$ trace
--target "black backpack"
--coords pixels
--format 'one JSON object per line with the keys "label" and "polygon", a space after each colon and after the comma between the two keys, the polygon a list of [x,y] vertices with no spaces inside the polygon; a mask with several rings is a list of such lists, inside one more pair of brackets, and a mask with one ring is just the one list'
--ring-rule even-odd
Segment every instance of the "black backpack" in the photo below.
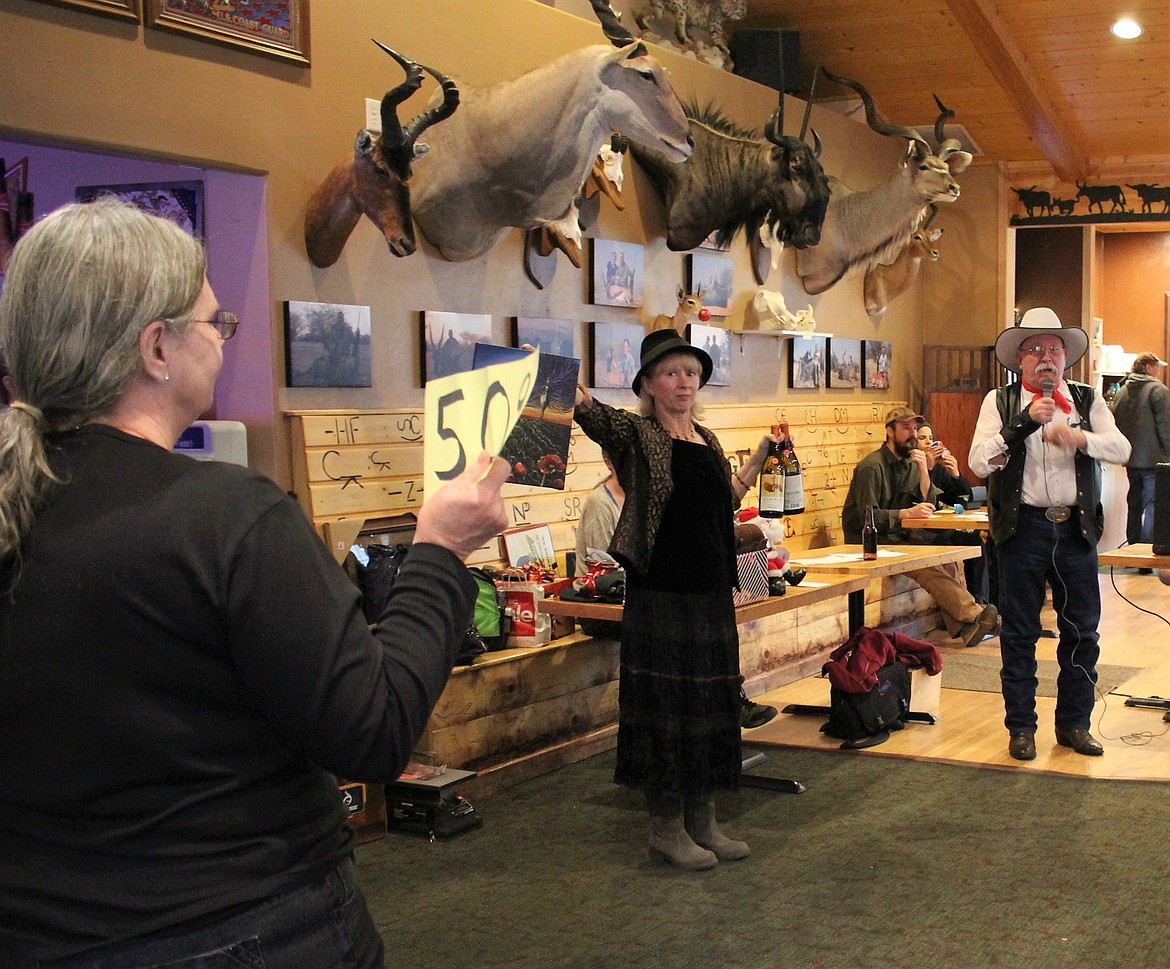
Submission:
{"label": "black backpack", "polygon": [[830,691],[830,719],[821,729],[826,735],[846,741],[842,746],[848,748],[862,748],[877,745],[888,739],[889,730],[901,730],[910,714],[911,681],[909,669],[905,664],[896,661],[879,668],[876,674],[877,682],[867,693],[851,693],[833,685]]}

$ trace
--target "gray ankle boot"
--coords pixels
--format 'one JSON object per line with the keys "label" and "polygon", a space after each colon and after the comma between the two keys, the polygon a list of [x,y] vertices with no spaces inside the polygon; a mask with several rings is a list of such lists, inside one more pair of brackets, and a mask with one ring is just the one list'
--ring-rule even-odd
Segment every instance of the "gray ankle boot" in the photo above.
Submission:
{"label": "gray ankle boot", "polygon": [[657,857],[685,870],[702,870],[714,867],[719,862],[716,854],[697,845],[688,834],[684,825],[682,802],[680,798],[648,794],[647,798],[651,819],[651,832],[649,842],[649,850],[652,857]]}
{"label": "gray ankle boot", "polygon": [[686,803],[685,824],[686,829],[696,844],[714,853],[720,861],[739,860],[747,857],[751,854],[749,847],[745,842],[729,839],[720,830],[716,824],[714,798],[708,795],[704,797],[688,798]]}

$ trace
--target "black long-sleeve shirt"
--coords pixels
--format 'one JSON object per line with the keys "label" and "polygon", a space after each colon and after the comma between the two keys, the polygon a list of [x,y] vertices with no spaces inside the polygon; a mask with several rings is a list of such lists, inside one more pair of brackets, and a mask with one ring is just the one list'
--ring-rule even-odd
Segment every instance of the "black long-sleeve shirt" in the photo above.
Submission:
{"label": "black long-sleeve shirt", "polygon": [[24,544],[14,595],[0,597],[0,942],[47,958],[173,926],[198,923],[324,875],[352,846],[334,776],[383,782],[398,777],[444,686],[468,623],[475,586],[456,556],[437,546],[415,545],[397,580],[395,594],[373,635],[365,623],[357,594],[296,505],[272,481],[244,468],[192,460],[101,424],[53,437],[53,466],[64,480]]}

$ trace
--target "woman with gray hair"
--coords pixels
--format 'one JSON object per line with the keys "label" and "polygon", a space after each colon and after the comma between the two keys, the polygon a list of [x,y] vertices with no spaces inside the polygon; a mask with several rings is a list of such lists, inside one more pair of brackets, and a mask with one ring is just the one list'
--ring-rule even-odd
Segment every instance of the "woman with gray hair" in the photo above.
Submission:
{"label": "woman with gray hair", "polygon": [[468,623],[476,588],[461,560],[507,525],[499,490],[508,466],[482,453],[472,470],[436,492],[419,511],[414,545],[379,623],[368,628],[356,592],[297,506],[273,481],[243,467],[195,460],[171,452],[180,433],[211,405],[224,348],[240,321],[217,306],[200,244],[173,224],[112,199],[58,209],[33,227],[15,246],[0,303],[0,332],[20,396],[0,416],[0,907],[0,964],[6,968],[225,965],[382,967],[384,950],[353,874],[352,845],[335,776],[380,782],[398,777],[445,684]]}
{"label": "woman with gray hair", "polygon": [[772,436],[766,434],[742,468],[734,474],[715,434],[698,423],[703,412],[695,397],[713,373],[711,357],[670,328],[650,333],[641,344],[641,366],[631,384],[640,401],[635,414],[595,400],[586,388],[579,387],[575,417],[582,430],[609,454],[625,496],[610,548],[627,572],[621,632],[616,782],[644,792],[651,817],[650,853],[688,871],[748,857],[748,844],[726,837],[716,824],[713,791],[736,789],[741,768],[740,742],[741,712],[738,635],[732,593],[737,580],[732,514],[762,468]]}

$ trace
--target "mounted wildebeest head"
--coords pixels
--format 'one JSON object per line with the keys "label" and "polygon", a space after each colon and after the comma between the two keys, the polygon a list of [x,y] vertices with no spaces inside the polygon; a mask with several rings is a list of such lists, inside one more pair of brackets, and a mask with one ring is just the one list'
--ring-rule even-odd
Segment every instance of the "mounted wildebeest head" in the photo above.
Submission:
{"label": "mounted wildebeest head", "polygon": [[667,209],[667,244],[671,250],[684,251],[697,247],[714,232],[719,245],[726,246],[738,231],[743,230],[750,244],[760,239],[761,229],[776,243],[802,248],[817,245],[829,201],[829,185],[819,161],[821,143],[814,130],[812,148],[803,141],[808,119],[807,109],[799,138],[783,135],[783,93],[777,110],[765,126],[763,138],[732,123],[711,107],[688,106],[687,111],[695,150],[688,164],[673,164],[659,153],[634,146],[633,153],[651,177]]}
{"label": "mounted wildebeest head", "polygon": [[[382,134],[376,136],[368,130],[360,130],[356,138],[353,157],[338,164],[310,197],[305,217],[305,242],[310,261],[322,268],[335,263],[361,215],[365,214],[383,234],[393,256],[409,256],[416,248],[408,182],[411,178],[413,161],[428,150],[418,139],[424,130],[451,115],[459,104],[459,91],[452,80],[424,65],[418,65],[378,42],[374,41],[401,65],[407,74],[405,81],[386,93],[381,102]],[[443,99],[403,127],[397,116],[397,107],[419,89],[424,69],[438,81]]]}
{"label": "mounted wildebeest head", "polygon": [[944,138],[944,124],[954,114],[935,98],[941,112],[934,129],[938,149],[934,149],[915,129],[886,121],[877,110],[867,90],[858,81],[825,71],[826,78],[855,90],[864,104],[868,126],[880,134],[907,140],[901,163],[888,179],[872,189],[855,192],[836,179],[832,179],[832,196],[818,247],[798,253],[797,269],[807,293],[820,294],[850,273],[868,270],[871,266],[892,261],[927,216],[929,203],[954,202],[961,192],[954,176],[967,168],[973,156],[961,148],[957,140]]}

